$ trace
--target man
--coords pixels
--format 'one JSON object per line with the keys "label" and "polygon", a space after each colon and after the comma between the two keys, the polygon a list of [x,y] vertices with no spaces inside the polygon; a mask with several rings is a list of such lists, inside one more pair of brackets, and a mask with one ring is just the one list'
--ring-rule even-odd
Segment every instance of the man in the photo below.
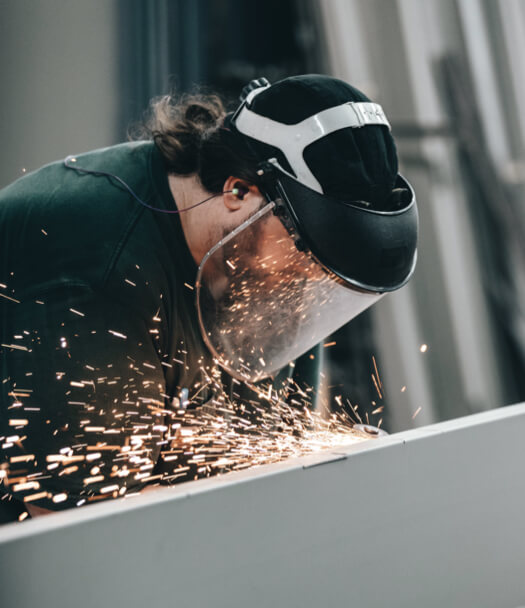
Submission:
{"label": "man", "polygon": [[[263,381],[286,400],[290,383],[315,385],[319,357],[309,349],[387,292],[401,287],[413,273],[416,256],[417,215],[412,188],[397,172],[397,158],[390,128],[382,109],[348,84],[324,75],[291,76],[271,86],[263,79],[249,83],[237,112],[227,115],[217,97],[163,98],[155,103],[149,129],[150,140],[124,144],[55,162],[15,182],[0,194],[0,232],[4,250],[0,264],[2,391],[0,413],[5,504],[16,511],[25,503],[31,513],[72,507],[141,490],[151,482],[168,479],[165,454],[173,437],[172,416],[179,407],[219,403],[225,392],[231,400],[242,400],[255,382]],[[221,382],[217,365],[225,372]]]}

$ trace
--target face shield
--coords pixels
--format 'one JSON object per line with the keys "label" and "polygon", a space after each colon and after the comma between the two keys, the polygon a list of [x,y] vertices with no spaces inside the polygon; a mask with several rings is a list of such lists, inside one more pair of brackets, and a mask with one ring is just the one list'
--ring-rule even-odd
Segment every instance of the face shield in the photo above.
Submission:
{"label": "face shield", "polygon": [[322,266],[310,252],[299,250],[293,237],[275,214],[276,205],[271,201],[213,247],[200,264],[196,284],[198,316],[202,334],[217,362],[236,378],[247,381],[257,381],[273,375],[291,361],[305,352],[379,299],[381,294],[350,289],[336,276]]}

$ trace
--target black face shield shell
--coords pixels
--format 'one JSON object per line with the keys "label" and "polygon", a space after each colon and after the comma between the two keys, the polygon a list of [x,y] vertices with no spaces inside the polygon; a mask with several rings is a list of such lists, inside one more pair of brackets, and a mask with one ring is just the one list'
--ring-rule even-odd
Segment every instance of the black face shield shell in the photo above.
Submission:
{"label": "black face shield shell", "polygon": [[305,186],[291,176],[281,171],[275,171],[274,192],[272,187],[265,193],[270,200],[275,199],[275,193],[281,199],[299,237],[320,263],[349,285],[373,292],[385,292],[397,290],[408,281],[415,269],[418,222],[417,208],[412,187],[398,174],[395,187],[406,189],[410,194],[410,200],[394,211],[379,211],[368,208],[361,202],[343,201],[328,197]]}

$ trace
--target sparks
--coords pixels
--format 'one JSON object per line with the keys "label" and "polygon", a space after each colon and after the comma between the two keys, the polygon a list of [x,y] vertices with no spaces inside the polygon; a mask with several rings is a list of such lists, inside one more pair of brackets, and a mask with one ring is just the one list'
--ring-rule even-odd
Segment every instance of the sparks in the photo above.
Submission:
{"label": "sparks", "polygon": [[417,409],[412,416],[412,420],[416,418],[416,417],[420,412],[422,409],[421,405],[420,407],[417,408]]}
{"label": "sparks", "polygon": [[86,316],[85,315],[85,314],[75,309],[71,308],[69,310],[73,313],[82,317]]}
{"label": "sparks", "polygon": [[9,421],[9,425],[12,426],[24,426],[28,424],[30,422],[26,419],[10,419]]}
{"label": "sparks", "polygon": [[118,337],[122,339],[127,339],[127,336],[119,332],[112,330],[108,330],[108,332],[116,337]]}
{"label": "sparks", "polygon": [[14,298],[8,296],[4,294],[0,293],[0,297],[2,297],[8,300],[16,303],[20,303],[20,301]]}
{"label": "sparks", "polygon": [[24,351],[28,351],[28,347],[27,349],[26,347],[12,344],[0,344],[0,346]]}

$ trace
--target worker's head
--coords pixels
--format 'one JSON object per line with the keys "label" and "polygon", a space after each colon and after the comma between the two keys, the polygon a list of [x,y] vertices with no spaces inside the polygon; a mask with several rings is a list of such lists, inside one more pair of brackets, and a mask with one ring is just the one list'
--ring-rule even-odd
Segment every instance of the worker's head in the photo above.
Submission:
{"label": "worker's head", "polygon": [[[270,86],[265,79],[253,81],[245,89],[236,112],[226,115],[216,97],[182,107],[163,106],[186,114],[176,133],[160,129],[153,135],[168,161],[169,170],[180,175],[196,174],[206,191],[223,194],[214,208],[207,211],[206,253],[200,263],[197,285],[199,316],[205,339],[218,360],[234,374],[255,380],[271,374],[376,301],[382,293],[399,288],[411,277],[415,263],[417,216],[412,188],[397,172],[397,155],[389,124],[381,107],[343,81],[318,74],[287,78]],[[200,125],[200,140],[194,138],[196,124]],[[179,148],[171,144],[174,136]]]}

